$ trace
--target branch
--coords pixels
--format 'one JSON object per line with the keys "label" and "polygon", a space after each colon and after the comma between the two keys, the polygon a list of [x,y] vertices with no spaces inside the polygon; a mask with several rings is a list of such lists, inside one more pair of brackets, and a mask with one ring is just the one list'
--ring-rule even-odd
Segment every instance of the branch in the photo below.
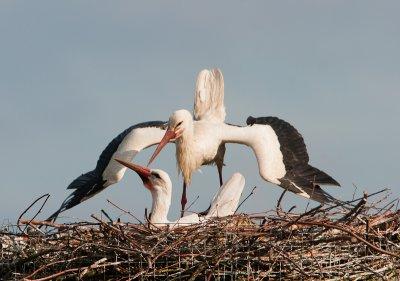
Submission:
{"label": "branch", "polygon": [[25,233],[27,226],[26,226],[23,231],[20,227],[20,222],[23,215],[28,212],[29,209],[33,206],[40,200],[45,197],[47,197],[46,198],[38,212],[35,215],[30,221],[28,224],[29,225],[36,217],[41,211],[47,201],[50,196],[48,193],[46,194],[45,194],[36,199],[33,203],[28,206],[19,217],[17,221],[17,225],[20,231],[26,235],[29,235]]}
{"label": "branch", "polygon": [[257,187],[258,186],[254,186],[252,190],[248,196],[242,201],[236,209],[234,213],[236,213],[238,210],[247,199],[254,194],[254,192]]}

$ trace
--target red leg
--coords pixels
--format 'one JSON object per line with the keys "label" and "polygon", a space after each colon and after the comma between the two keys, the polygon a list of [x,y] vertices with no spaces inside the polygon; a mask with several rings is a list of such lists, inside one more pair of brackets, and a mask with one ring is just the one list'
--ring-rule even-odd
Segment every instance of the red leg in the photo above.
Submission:
{"label": "red leg", "polygon": [[181,217],[183,217],[185,209],[185,206],[187,202],[186,191],[186,184],[184,181],[183,186],[183,190],[181,200]]}

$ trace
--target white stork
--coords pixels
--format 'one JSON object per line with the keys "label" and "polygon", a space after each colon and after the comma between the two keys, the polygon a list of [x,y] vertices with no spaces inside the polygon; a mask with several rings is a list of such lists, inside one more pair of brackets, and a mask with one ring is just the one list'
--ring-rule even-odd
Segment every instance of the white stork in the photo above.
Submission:
{"label": "white stork", "polygon": [[182,196],[182,215],[186,202],[186,186],[190,184],[192,173],[205,164],[213,163],[219,156],[221,149],[227,143],[233,143],[242,144],[251,147],[257,159],[261,177],[265,180],[280,186],[301,196],[315,200],[322,203],[338,201],[320,188],[320,185],[331,185],[340,186],[338,182],[324,172],[308,164],[309,158],[304,141],[300,133],[288,123],[276,117],[262,117],[258,118],[248,117],[246,127],[227,124],[222,121],[225,111],[223,103],[223,96],[217,91],[211,92],[215,95],[203,95],[197,84],[196,89],[196,101],[201,100],[205,105],[206,110],[202,111],[200,118],[194,119],[188,110],[177,110],[170,116],[166,133],[150,159],[149,164],[153,161],[162,149],[170,140],[174,139],[176,147],[176,156],[179,168],[183,175],[184,185]]}
{"label": "white stork", "polygon": [[153,121],[136,124],[125,130],[112,140],[103,151],[99,157],[95,169],[80,176],[70,183],[67,189],[74,190],[62,203],[60,208],[47,219],[49,221],[55,220],[61,212],[65,211],[73,207],[90,198],[103,190],[107,187],[120,181],[126,171],[126,167],[115,161],[114,158],[117,157],[124,160],[131,161],[137,153],[146,148],[159,143],[166,131],[167,122],[161,121]]}
{"label": "white stork", "polygon": [[169,221],[167,217],[171,203],[172,191],[172,184],[169,175],[162,170],[156,169],[151,169],[136,164],[130,163],[118,159],[114,159],[118,162],[136,172],[142,180],[145,187],[151,192],[152,198],[152,205],[151,210],[150,223],[156,226],[166,226],[175,227],[189,225],[206,221],[208,219],[214,217],[223,217],[233,215],[238,205],[245,183],[244,177],[238,173],[234,173],[230,179],[221,186],[211,202],[211,206],[208,212],[205,216],[200,216],[195,213],[182,217],[176,221]]}
{"label": "white stork", "polygon": [[[222,73],[219,69],[214,69],[210,70],[203,70],[199,73],[196,81],[196,85],[194,103],[194,119],[196,124],[224,124],[226,113],[224,103],[224,81]],[[225,147],[225,143],[220,142],[213,151],[205,151],[206,154],[210,154],[206,158],[187,154],[183,151],[187,142],[182,142],[181,134],[185,128],[182,124],[183,119],[176,124],[177,131],[167,130],[163,138],[150,160],[148,166],[164,146],[171,140],[177,139],[183,145],[177,145],[176,155],[180,169],[184,175],[183,190],[181,201],[181,216],[183,216],[186,203],[187,203],[186,191],[188,184],[190,184],[192,172],[197,169],[202,165],[216,164],[219,176],[220,186],[223,184],[222,174],[222,170],[224,163]],[[183,154],[187,156],[182,158]],[[190,114],[190,119],[193,119]]]}
{"label": "white stork", "polygon": [[[95,169],[80,176],[70,183],[67,189],[74,190],[62,203],[59,209],[46,220],[52,221],[56,219],[59,214],[73,207],[90,198],[103,190],[107,187],[120,181],[125,173],[126,167],[116,162],[113,158],[118,158],[126,161],[130,161],[142,150],[151,146],[159,143],[164,135],[168,124],[164,121],[151,121],[134,125],[125,130],[110,142],[101,154],[97,162]],[[203,86],[202,91],[197,94],[195,98],[194,114],[199,118],[208,112],[202,101],[206,97],[207,102],[206,105],[211,106],[209,97],[204,96],[216,91],[223,94],[223,77],[219,70],[210,71],[202,70],[198,77],[198,84],[202,82]],[[220,185],[222,185],[222,170],[225,147],[221,146],[217,155],[215,162],[217,166],[220,180]],[[222,123],[225,116],[225,111],[223,110],[218,113],[218,117]],[[215,106],[221,108],[219,104]]]}

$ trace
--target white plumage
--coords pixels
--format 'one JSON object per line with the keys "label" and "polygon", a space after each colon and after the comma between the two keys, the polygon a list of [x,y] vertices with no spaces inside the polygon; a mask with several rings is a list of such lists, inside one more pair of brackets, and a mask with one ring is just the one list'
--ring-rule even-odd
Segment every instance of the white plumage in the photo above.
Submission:
{"label": "white plumage", "polygon": [[159,127],[146,127],[144,128],[140,128],[133,130],[125,137],[111,157],[111,159],[102,174],[103,180],[105,180],[105,187],[119,182],[122,178],[127,168],[112,159],[116,158],[127,161],[131,161],[140,151],[151,146],[159,143],[165,133],[165,130]]}
{"label": "white plumage", "polygon": [[[130,161],[142,150],[160,142],[166,131],[166,122],[160,121],[151,121],[134,125],[125,130],[111,141],[101,154],[99,158],[95,169],[84,174],[76,178],[67,188],[74,190],[62,203],[59,209],[48,218],[48,220],[55,220],[60,213],[73,207],[90,198],[103,190],[109,186],[119,182],[123,178],[126,168],[122,165],[116,162],[113,158],[118,158],[126,161]],[[223,104],[224,87],[222,73],[216,69],[211,71],[205,70],[201,71],[198,77],[193,111],[197,119],[206,119],[223,122],[225,115],[225,110]],[[222,170],[225,147],[221,146],[216,162],[220,180],[220,185],[222,185]]]}
{"label": "white plumage", "polygon": [[152,206],[151,210],[150,223],[156,226],[166,226],[175,227],[189,225],[206,221],[208,219],[214,217],[223,217],[233,215],[238,205],[245,183],[244,177],[238,173],[233,174],[231,178],[222,186],[218,190],[211,203],[211,206],[207,214],[203,217],[195,213],[184,216],[175,221],[168,221],[168,212],[171,204],[172,188],[172,184],[169,175],[164,171],[157,169],[151,169],[131,163],[116,159],[120,163],[138,173],[147,189],[151,192],[152,198]]}
{"label": "white plumage", "polygon": [[266,180],[304,197],[311,198],[320,202],[325,202],[335,200],[320,188],[318,184],[340,185],[332,177],[308,164],[309,159],[303,139],[296,129],[286,122],[275,117],[248,118],[247,123],[251,126],[241,127],[224,123],[226,113],[224,103],[224,80],[220,69],[202,70],[197,77],[193,113],[195,118],[186,110],[178,110],[172,114],[168,122],[154,121],[137,124],[127,129],[111,141],[101,154],[97,162],[95,169],[79,176],[67,188],[74,190],[64,201],[59,209],[48,220],[53,220],[62,212],[75,206],[97,194],[107,187],[120,181],[125,173],[126,168],[112,159],[117,158],[130,162],[141,150],[159,143],[149,162],[149,165],[168,142],[176,142],[176,158],[184,179],[184,184],[181,202],[183,211],[186,201],[186,186],[190,184],[192,173],[199,169],[201,165],[216,164],[218,170],[220,185],[222,185],[222,168],[224,164],[225,143],[237,143],[246,145],[252,148],[257,159],[260,175]]}
{"label": "white plumage", "polygon": [[237,209],[242,192],[245,185],[245,179],[243,175],[239,173],[234,173],[219,189],[215,195],[211,203],[210,209],[206,215],[206,218],[215,217],[223,217],[233,215]]}
{"label": "white plumage", "polygon": [[[149,161],[148,165],[152,162],[161,149],[172,139],[176,139],[181,143],[177,146],[176,155],[177,161],[184,178],[183,190],[181,199],[182,213],[187,202],[186,193],[187,184],[190,184],[192,171],[198,169],[201,165],[214,164],[217,166],[220,186],[223,184],[222,173],[224,162],[224,157],[226,149],[224,142],[216,146],[207,146],[203,152],[202,156],[196,155],[196,151],[192,149],[190,135],[183,130],[187,128],[192,131],[193,124],[189,122],[185,122],[185,127],[177,123],[177,130],[173,131],[169,130],[161,141],[155,152]],[[194,118],[198,124],[224,124],[226,113],[224,103],[224,82],[222,72],[218,69],[202,70],[198,75],[195,89],[194,114]],[[182,115],[182,120],[193,120],[192,115],[186,109],[173,113],[177,115]],[[202,125],[197,125],[197,131],[201,130]],[[181,139],[181,133],[187,136]],[[214,150],[207,150],[211,147]],[[204,131],[207,132],[207,127]]]}
{"label": "white plumage", "polygon": [[194,112],[194,120],[205,120],[217,122],[224,122],[226,114],[224,103],[224,82],[222,72],[218,69],[214,69],[210,70],[202,70],[198,75],[195,88]]}
{"label": "white plumage", "polygon": [[186,186],[190,183],[193,172],[199,169],[201,165],[216,163],[220,172],[222,168],[226,143],[236,143],[246,145],[252,149],[257,159],[260,175],[264,180],[278,185],[301,196],[314,199],[322,203],[336,200],[321,189],[319,184],[339,185],[332,177],[308,164],[309,157],[302,137],[295,128],[288,123],[276,117],[263,117],[257,118],[249,117],[247,121],[248,126],[243,127],[224,123],[225,115],[225,108],[223,104],[223,82],[222,75],[219,71],[203,71],[199,74],[196,85],[195,106],[197,106],[194,119],[188,110],[177,110],[170,116],[167,131],[149,161],[149,165],[168,141],[175,138],[176,150],[176,158],[184,179],[184,185],[181,202],[183,212],[186,202]]}
{"label": "white plumage", "polygon": [[243,144],[252,148],[256,156],[259,166],[260,175],[266,180],[274,183],[279,184],[279,179],[285,175],[285,168],[278,138],[273,129],[267,125],[258,125],[242,127],[230,125],[223,123],[216,123],[202,120],[198,121],[194,121],[189,111],[185,110],[178,110],[173,113],[169,120],[169,130],[182,131],[180,135],[176,140],[177,158],[179,167],[182,171],[185,182],[189,184],[191,180],[192,173],[198,169],[204,164],[211,163],[216,156],[219,148],[221,144],[232,143]]}
{"label": "white plumage", "polygon": [[128,161],[131,161],[137,153],[146,148],[159,143],[166,131],[166,122],[162,121],[152,121],[137,124],[130,127],[123,131],[108,144],[99,157],[95,169],[81,175],[71,182],[67,188],[73,191],[62,203],[59,209],[50,216],[47,220],[55,220],[59,214],[87,200],[111,185],[120,181],[125,173],[126,168],[114,160],[114,156]]}

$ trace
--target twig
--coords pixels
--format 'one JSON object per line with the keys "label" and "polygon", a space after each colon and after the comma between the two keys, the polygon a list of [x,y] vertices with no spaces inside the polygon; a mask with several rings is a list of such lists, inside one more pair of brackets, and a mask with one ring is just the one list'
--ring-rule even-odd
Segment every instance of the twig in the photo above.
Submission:
{"label": "twig", "polygon": [[288,220],[288,224],[285,226],[286,228],[292,225],[297,223],[300,219],[306,216],[312,216],[324,206],[322,205],[320,205],[298,216],[295,220],[289,221]]}
{"label": "twig", "polygon": [[362,200],[352,209],[351,209],[349,213],[348,213],[337,221],[341,222],[346,221],[349,223],[352,221],[351,218],[352,216],[353,218],[355,217],[361,212],[367,201],[368,195],[365,191],[364,193],[364,196]]}
{"label": "twig", "polygon": [[118,206],[114,203],[112,202],[108,199],[107,198],[107,202],[114,206],[114,207],[118,209],[126,214],[130,215],[133,218],[140,224],[143,225],[142,221],[140,220],[129,211],[125,210],[122,208]]}
{"label": "twig", "polygon": [[57,261],[50,263],[46,264],[42,266],[36,270],[31,274],[25,277],[24,279],[28,280],[38,273],[51,266],[56,265],[54,264],[66,263],[80,259],[88,257],[86,256],[81,256],[79,257],[72,258],[68,260],[63,260]]}
{"label": "twig", "polygon": [[111,223],[113,223],[113,221],[111,217],[106,213],[104,209],[101,209],[101,212],[108,218]]}
{"label": "twig", "polygon": [[[90,216],[96,220],[102,224],[100,225],[102,225],[119,233],[121,233],[123,234],[122,230],[115,227],[106,223],[99,218],[98,218],[93,214]],[[131,243],[132,244],[143,252],[144,252],[143,248],[137,243],[131,239],[128,239]]]}
{"label": "twig", "polygon": [[87,267],[83,267],[68,269],[54,274],[43,278],[37,279],[23,279],[26,281],[40,281],[55,280],[56,277],[59,277],[67,275],[67,274],[83,270],[90,269],[94,269],[99,267],[103,267],[119,265],[120,264],[125,263],[127,262],[111,262],[113,263],[102,264],[92,265]]}
{"label": "twig", "polygon": [[100,266],[98,265],[101,264],[105,262],[106,260],[107,262],[107,258],[102,258],[98,260],[91,265],[87,267],[83,270],[79,276],[79,280],[80,279],[85,275],[92,269],[94,269]]}
{"label": "twig", "polygon": [[46,277],[37,279],[24,279],[24,281],[40,281],[55,280],[55,278],[66,275],[70,273],[72,273],[81,270],[81,268],[71,268],[73,269],[69,269],[59,272],[56,273]]}
{"label": "twig", "polygon": [[254,192],[257,187],[258,186],[254,186],[251,191],[238,206],[235,211],[235,214],[238,210],[247,199],[254,194]]}
{"label": "twig", "polygon": [[185,212],[189,210],[199,198],[199,196],[197,196],[189,206],[184,210]]}
{"label": "twig", "polygon": [[277,210],[281,210],[281,202],[283,198],[287,191],[287,189],[284,189],[284,190],[281,194],[277,202],[276,209]]}
{"label": "twig", "polygon": [[[280,255],[284,256],[288,261],[292,263],[299,272],[303,275],[307,277],[309,277],[309,275],[299,266],[283,251],[280,251]],[[275,246],[272,248],[276,248]]]}
{"label": "twig", "polygon": [[376,215],[380,214],[385,211],[392,209],[394,207],[394,203],[400,199],[398,198],[397,198],[393,200],[388,203],[381,208],[381,209]]}
{"label": "twig", "polygon": [[[69,228],[68,224],[59,224],[48,221],[44,221],[28,220],[20,220],[20,223],[23,224],[28,224],[42,226],[50,226],[55,228],[62,229]],[[77,225],[72,225],[70,228],[72,228],[76,226]]]}
{"label": "twig", "polygon": [[[398,258],[400,258],[400,255],[398,255],[382,249],[374,245],[358,235],[354,233],[350,230],[344,227],[337,225],[335,225],[330,223],[318,222],[313,222],[297,221],[296,224],[300,224],[312,226],[319,226],[332,228],[340,230],[349,234],[361,242],[365,243],[368,246],[378,252]],[[290,221],[287,222],[291,223]]]}
{"label": "twig", "polygon": [[352,200],[354,200],[356,192],[357,192],[358,186],[357,185],[353,183],[352,186],[353,184],[354,190],[352,196]]}
{"label": "twig", "polygon": [[151,214],[148,214],[148,210],[149,209],[145,208],[145,213],[144,211],[145,218],[149,227],[149,229],[153,229],[150,227],[153,227],[155,229],[160,230],[160,228],[151,222],[151,215],[153,214],[149,213]]}
{"label": "twig", "polygon": [[[41,211],[47,201],[50,196],[48,193],[46,194],[45,194],[36,199],[33,203],[28,206],[19,217],[17,221],[17,226],[21,232],[27,235],[25,232],[27,226],[26,226],[23,231],[20,227],[20,221],[23,215],[34,205],[40,200],[45,197],[47,197],[39,210],[31,220],[32,222]],[[30,224],[30,223],[31,222],[27,223]]]}

